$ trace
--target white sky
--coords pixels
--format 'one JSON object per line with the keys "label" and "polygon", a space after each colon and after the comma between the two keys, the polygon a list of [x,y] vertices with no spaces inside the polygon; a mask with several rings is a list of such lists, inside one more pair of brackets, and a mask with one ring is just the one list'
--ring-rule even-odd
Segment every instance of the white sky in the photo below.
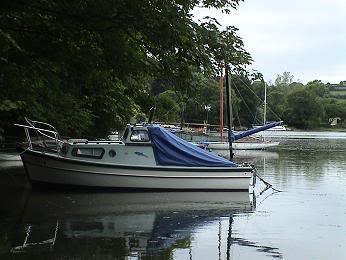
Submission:
{"label": "white sky", "polygon": [[304,83],[317,79],[321,80],[325,83],[338,83],[346,78],[346,0],[293,0],[289,1],[271,0],[247,0],[241,3],[237,10],[233,10],[230,15],[224,14],[216,10],[196,9],[193,13],[197,20],[205,16],[216,17],[223,27],[233,25],[239,29],[238,35],[243,38],[245,49],[253,55],[254,63],[250,68],[255,69],[262,73],[266,81],[274,81],[277,75],[287,71],[293,75],[295,80]]}

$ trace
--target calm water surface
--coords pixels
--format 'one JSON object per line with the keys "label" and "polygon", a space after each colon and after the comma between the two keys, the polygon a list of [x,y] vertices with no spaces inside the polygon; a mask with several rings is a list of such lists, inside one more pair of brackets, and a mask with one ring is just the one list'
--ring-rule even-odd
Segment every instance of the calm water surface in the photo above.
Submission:
{"label": "calm water surface", "polygon": [[322,139],[308,140],[282,139],[278,149],[263,152],[259,151],[241,152],[237,154],[239,161],[250,161],[255,164],[259,174],[276,188],[285,192],[275,193],[271,190],[260,193],[266,187],[258,181],[252,193],[234,192],[202,192],[118,193],[56,191],[22,188],[27,185],[23,168],[0,162],[0,259],[16,258],[69,259],[316,259],[346,259],[346,197],[345,193],[346,181],[346,139]]}

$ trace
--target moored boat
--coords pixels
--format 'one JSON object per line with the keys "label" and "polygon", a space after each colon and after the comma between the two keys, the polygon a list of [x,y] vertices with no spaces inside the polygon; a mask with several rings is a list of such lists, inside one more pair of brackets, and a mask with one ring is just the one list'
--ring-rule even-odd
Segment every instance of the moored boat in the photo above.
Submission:
{"label": "moored boat", "polygon": [[[28,144],[28,148],[19,148],[24,167],[31,182],[94,187],[149,189],[210,190],[248,190],[253,171],[251,166],[236,164],[212,153],[203,150],[183,140],[159,126],[150,124],[134,125],[128,125],[120,141],[91,141],[84,139],[73,139],[66,141],[60,140],[58,132],[53,127],[48,124],[36,121],[26,120],[30,125],[16,125],[25,128]],[[31,130],[52,140],[54,145],[47,145],[47,142],[43,142],[39,145],[32,143],[30,136]],[[37,124],[47,126],[44,128],[38,128]],[[51,130],[46,127],[50,126]]]}
{"label": "moored boat", "polygon": [[[266,149],[272,147],[278,146],[280,142],[275,142],[266,140],[262,140],[258,138],[250,136],[252,135],[272,128],[278,126],[283,122],[275,122],[268,124],[262,126],[257,128],[241,132],[231,132],[232,149],[237,150],[255,150]],[[231,142],[227,142],[221,141],[222,142],[214,141],[205,141],[200,143],[205,148],[215,150],[227,150],[230,148],[229,143]]]}
{"label": "moored boat", "polygon": [[[254,139],[253,141],[241,141],[233,142],[232,145],[232,149],[237,150],[261,150],[269,148],[278,146],[280,142],[275,142],[263,140],[258,140]],[[207,148],[211,149],[220,150],[228,150],[229,148],[229,143],[227,142],[206,142]]]}

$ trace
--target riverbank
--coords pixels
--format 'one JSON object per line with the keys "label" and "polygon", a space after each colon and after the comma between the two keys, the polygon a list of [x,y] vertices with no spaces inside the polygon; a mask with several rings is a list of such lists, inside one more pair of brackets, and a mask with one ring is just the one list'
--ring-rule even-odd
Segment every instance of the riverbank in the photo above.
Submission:
{"label": "riverbank", "polygon": [[275,139],[276,138],[299,139],[346,139],[346,131],[344,132],[328,131],[264,131],[253,135],[257,137],[271,138]]}

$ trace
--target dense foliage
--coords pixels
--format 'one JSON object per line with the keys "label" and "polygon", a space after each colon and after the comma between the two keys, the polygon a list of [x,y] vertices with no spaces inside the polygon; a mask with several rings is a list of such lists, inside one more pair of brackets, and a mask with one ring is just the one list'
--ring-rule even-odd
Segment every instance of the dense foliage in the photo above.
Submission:
{"label": "dense foliage", "polygon": [[[185,121],[201,123],[208,117],[208,123],[219,124],[219,76],[222,64],[226,62],[232,64],[232,100],[234,111],[234,121],[237,126],[248,126],[261,121],[263,112],[264,82],[256,80],[259,75],[248,75],[244,69],[251,61],[251,57],[245,50],[234,26],[221,30],[217,20],[208,16],[200,21],[195,21],[190,11],[197,7],[216,8],[227,13],[238,5],[241,0],[163,0],[144,1],[140,0],[63,1],[47,0],[3,0],[0,6],[0,135],[13,135],[13,123],[23,121],[23,116],[52,123],[65,135],[81,136],[89,135],[100,136],[127,123],[133,118],[138,121],[145,120],[150,107],[157,106],[155,120],[165,122],[179,122],[183,116]],[[268,88],[268,120],[282,119],[289,125],[300,128],[312,128],[327,122],[330,117],[346,118],[345,101],[331,97],[328,88],[318,80],[304,85],[293,81],[293,76],[285,71]],[[210,106],[210,111],[206,111],[205,105]]]}
{"label": "dense foliage", "polygon": [[[287,124],[293,127],[301,129],[315,129],[321,127],[329,127],[328,123],[331,118],[341,117],[340,119],[346,119],[346,100],[342,99],[338,99],[332,96],[327,85],[318,80],[311,81],[306,84],[299,83],[293,81],[293,77],[287,72],[282,75],[278,75],[276,83],[268,86],[268,106],[270,109],[268,113],[269,120],[277,120],[277,118],[281,118]],[[281,80],[284,78],[289,80]],[[345,122],[342,120],[342,125]]]}
{"label": "dense foliage", "polygon": [[[219,72],[219,66],[224,61],[231,63],[238,69],[251,61],[250,55],[244,50],[242,40],[236,33],[237,29],[232,26],[223,31],[215,19],[208,17],[198,22],[193,19],[191,12],[195,7],[217,8],[229,13],[229,8],[235,8],[240,0],[197,0],[180,1],[154,0],[150,1],[136,0],[66,1],[44,0],[2,0],[0,6],[0,130],[13,131],[12,123],[21,121],[24,115],[37,120],[47,121],[54,125],[66,135],[101,135],[112,129],[128,123],[130,118],[147,112],[150,107],[171,95],[169,93],[156,98],[152,94],[151,88],[156,81],[160,89],[173,91],[178,99],[178,106],[171,107],[175,111],[195,93],[201,82],[198,77],[215,77]],[[176,118],[162,118],[172,120]]]}
{"label": "dense foliage", "polygon": [[[267,84],[267,121],[277,121],[282,120],[291,127],[301,129],[331,128],[330,124],[330,119],[337,118],[341,118],[341,124],[335,127],[345,126],[346,110],[346,100],[338,98],[332,95],[327,85],[318,80],[311,81],[305,84],[293,81],[293,77],[288,71],[281,75],[279,74],[274,84]],[[232,99],[234,120],[234,125],[238,128],[248,128],[255,124],[262,124],[263,120],[264,106],[264,93],[265,85],[264,81],[252,76],[243,74],[241,75],[232,75]],[[219,100],[219,83],[218,79],[208,79],[203,83],[201,88],[196,89],[196,95],[188,100],[184,117],[187,122],[202,123],[208,119],[208,123],[214,125],[219,125],[219,111],[220,107]],[[175,108],[180,105],[176,100],[176,96],[172,95],[168,103],[170,108]],[[169,122],[178,122],[180,114],[175,112],[175,117],[171,117]],[[208,114],[205,108],[206,104],[210,106]],[[157,114],[158,120],[164,118]]]}

